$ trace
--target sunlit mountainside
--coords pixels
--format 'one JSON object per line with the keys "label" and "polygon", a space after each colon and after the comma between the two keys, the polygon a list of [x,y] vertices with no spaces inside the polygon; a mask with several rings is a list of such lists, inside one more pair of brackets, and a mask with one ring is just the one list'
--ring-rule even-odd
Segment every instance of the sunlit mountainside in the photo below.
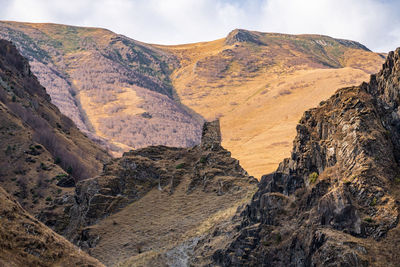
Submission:
{"label": "sunlit mountainside", "polygon": [[315,106],[321,101],[326,99],[339,88],[358,84],[368,79],[370,74],[378,71],[384,60],[383,56],[370,51],[364,46],[356,42],[331,38],[326,36],[314,35],[291,35],[234,30],[225,38],[211,42],[166,47],[158,46],[176,55],[181,65],[173,73],[171,77],[174,87],[182,102],[208,120],[220,116],[224,144],[250,173],[258,177],[268,172],[274,171],[281,160],[289,155],[295,133],[295,127],[303,112],[307,109]]}
{"label": "sunlit mountainside", "polygon": [[145,44],[103,29],[74,27],[54,24],[36,24],[9,22],[0,22],[0,37],[13,41],[21,51],[30,61],[32,69],[62,112],[72,118],[79,128],[117,155],[123,151],[158,144],[173,146],[189,146],[199,142],[202,119],[210,120],[217,117],[221,119],[223,143],[253,176],[259,177],[264,173],[273,171],[284,157],[288,156],[295,133],[295,126],[304,111],[329,97],[337,88],[359,84],[379,69],[384,59],[382,55],[372,52],[357,42],[316,35],[291,35],[234,30],[225,38],[210,42],[173,46],[166,46]]}

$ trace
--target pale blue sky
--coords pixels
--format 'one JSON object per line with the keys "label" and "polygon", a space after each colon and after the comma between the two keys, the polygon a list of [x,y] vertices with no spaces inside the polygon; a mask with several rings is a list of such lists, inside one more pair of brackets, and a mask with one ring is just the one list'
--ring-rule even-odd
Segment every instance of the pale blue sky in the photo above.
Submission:
{"label": "pale blue sky", "polygon": [[115,32],[123,34],[140,41],[164,44],[174,44],[212,40],[226,36],[230,30],[238,28],[268,32],[276,32],[297,34],[302,33],[314,33],[359,41],[374,51],[386,52],[400,46],[400,1],[378,0],[90,0],[0,0],[0,19],[33,22],[49,22],[85,26],[94,26],[107,28]]}

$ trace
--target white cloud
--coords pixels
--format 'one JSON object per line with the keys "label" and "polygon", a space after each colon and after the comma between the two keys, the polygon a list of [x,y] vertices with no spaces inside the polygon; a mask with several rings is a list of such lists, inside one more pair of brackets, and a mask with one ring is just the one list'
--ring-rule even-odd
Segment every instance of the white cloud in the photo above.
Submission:
{"label": "white cloud", "polygon": [[270,0],[264,2],[263,11],[265,18],[259,25],[260,29],[268,29],[272,31],[291,33],[313,33],[329,35],[334,37],[350,39],[358,41],[377,51],[387,51],[400,45],[400,34],[391,34],[392,30],[398,29],[400,25],[398,13],[395,13],[400,5],[395,2],[372,0],[309,0],[305,1],[295,0]]}
{"label": "white cloud", "polygon": [[76,25],[104,27],[138,40],[153,43],[172,44],[212,40],[226,36],[228,32],[236,28],[242,28],[270,32],[301,33],[315,33],[359,41],[375,51],[386,51],[391,50],[400,45],[400,17],[397,12],[400,8],[400,3],[395,0],[246,0],[95,0],[0,0],[0,19],[36,22],[50,22]]}

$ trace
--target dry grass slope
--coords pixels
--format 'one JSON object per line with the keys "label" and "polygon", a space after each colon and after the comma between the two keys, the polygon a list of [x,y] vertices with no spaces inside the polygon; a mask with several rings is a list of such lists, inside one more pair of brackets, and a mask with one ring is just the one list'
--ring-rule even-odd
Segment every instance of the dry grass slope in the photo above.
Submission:
{"label": "dry grass slope", "polygon": [[209,42],[172,46],[157,46],[173,54],[179,59],[181,66],[174,71],[171,77],[174,87],[182,102],[207,119],[221,117],[221,122],[224,146],[232,152],[233,156],[239,159],[244,167],[252,175],[259,177],[263,174],[274,171],[281,160],[289,155],[292,141],[295,135],[295,127],[303,112],[326,99],[339,88],[358,84],[368,79],[369,74],[377,72],[384,60],[381,56],[368,50],[356,42],[341,40],[319,35],[295,35],[273,34],[235,30],[229,34],[227,38]]}
{"label": "dry grass slope", "polygon": [[51,214],[51,207],[45,211],[47,218],[57,222],[55,229],[108,266],[120,265],[125,266],[138,265],[147,266],[175,266],[180,262],[185,266],[196,242],[203,235],[210,234],[221,221],[228,221],[236,212],[238,208],[250,200],[257,187],[257,181],[243,170],[236,159],[232,158],[229,151],[220,146],[219,122],[207,123],[203,130],[202,144],[191,148],[174,148],[162,146],[149,147],[125,153],[122,158],[115,159],[105,165],[102,175],[78,183],[74,194],[69,198],[72,202],[65,201],[59,205],[64,214]]}

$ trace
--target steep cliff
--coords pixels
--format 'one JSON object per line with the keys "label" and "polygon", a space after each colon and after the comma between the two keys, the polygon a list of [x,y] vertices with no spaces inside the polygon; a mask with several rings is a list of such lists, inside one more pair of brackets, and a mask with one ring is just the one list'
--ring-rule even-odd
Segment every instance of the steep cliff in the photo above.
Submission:
{"label": "steep cliff", "polygon": [[400,189],[399,167],[400,159],[400,118],[399,114],[400,94],[400,48],[389,54],[382,70],[377,75],[372,75],[369,83],[364,83],[357,87],[344,88],[336,92],[329,100],[321,102],[320,106],[305,112],[297,127],[297,135],[295,139],[291,157],[282,162],[276,172],[263,177],[259,185],[259,189],[241,215],[242,220],[233,242],[214,253],[213,258],[216,264],[226,266],[396,266],[400,259],[398,248],[400,241],[399,213]]}

